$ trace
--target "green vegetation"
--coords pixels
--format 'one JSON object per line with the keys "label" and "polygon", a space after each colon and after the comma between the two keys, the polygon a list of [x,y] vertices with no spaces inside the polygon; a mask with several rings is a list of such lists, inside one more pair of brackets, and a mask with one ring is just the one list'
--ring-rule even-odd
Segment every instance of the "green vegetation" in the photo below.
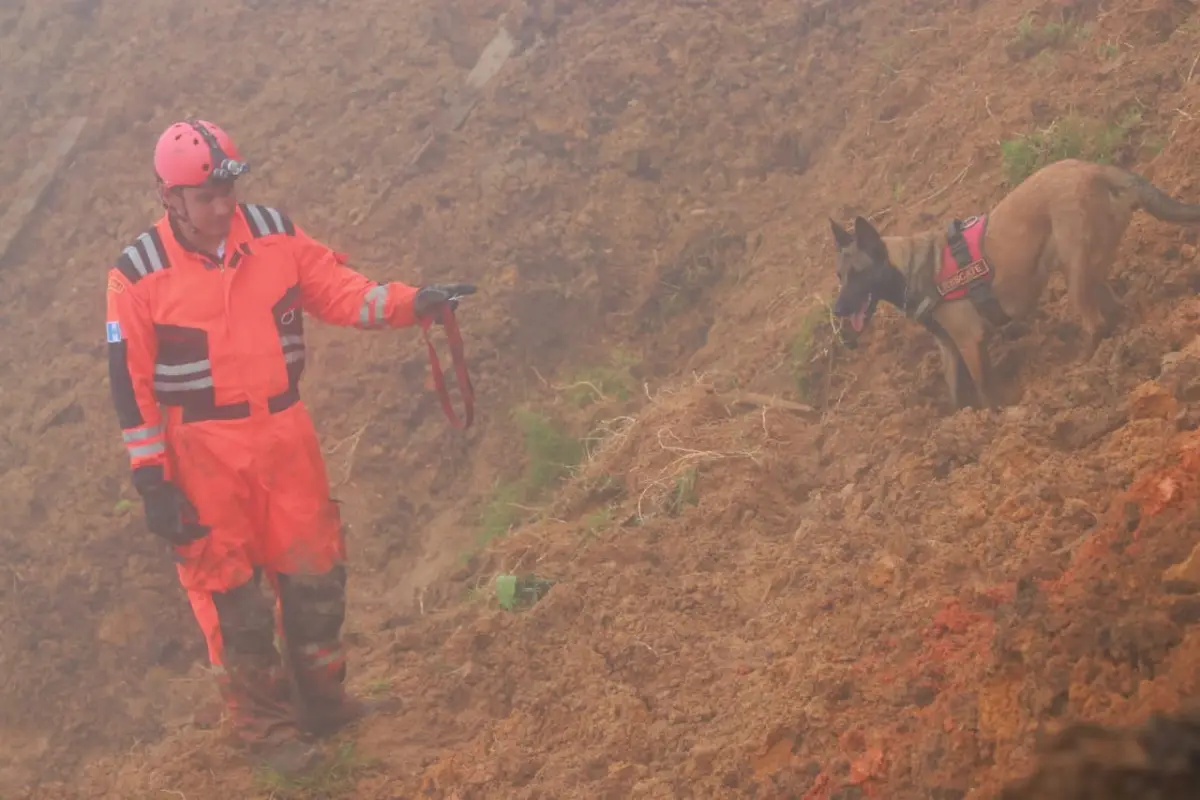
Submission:
{"label": "green vegetation", "polygon": [[567,400],[573,405],[581,408],[612,398],[623,402],[631,398],[636,391],[636,382],[630,369],[638,363],[638,358],[617,349],[607,364],[584,370],[570,378],[564,391]]}
{"label": "green vegetation", "polygon": [[260,770],[256,780],[264,791],[268,791],[274,800],[330,800],[353,797],[357,780],[374,767],[376,763],[357,757],[353,743],[348,742],[339,746],[331,759],[319,769],[308,775],[290,778],[269,769]]}
{"label": "green vegetation", "polygon": [[594,534],[610,526],[613,521],[613,510],[612,506],[605,506],[600,509],[584,516],[583,521],[585,529],[588,534]]}
{"label": "green vegetation", "polygon": [[825,320],[828,313],[824,305],[815,305],[801,318],[800,326],[793,338],[790,348],[791,371],[799,400],[806,403],[812,402],[812,369],[817,347],[816,336],[818,328]]}
{"label": "green vegetation", "polygon": [[742,234],[725,231],[719,225],[699,233],[687,242],[674,263],[661,271],[659,279],[660,291],[656,292],[652,303],[642,311],[654,313],[657,318],[656,324],[661,325],[666,319],[694,308],[704,291],[717,283],[736,264],[745,256],[747,244]]}
{"label": "green vegetation", "polygon": [[371,682],[365,687],[364,692],[367,697],[374,698],[386,695],[392,690],[393,682],[391,678],[381,678]]}
{"label": "green vegetation", "polygon": [[1067,158],[1080,158],[1101,163],[1112,163],[1118,151],[1129,144],[1132,135],[1142,124],[1141,112],[1131,111],[1115,122],[1108,122],[1073,114],[1057,120],[1048,128],[1001,142],[1006,177],[1010,185],[1016,185],[1047,164]]}
{"label": "green vegetation", "polygon": [[519,409],[513,414],[524,439],[524,445],[528,461],[525,476],[527,487],[533,492],[538,492],[564,477],[580,460],[583,454],[583,448],[580,441],[559,430],[549,418],[543,414],[529,409]]}
{"label": "green vegetation", "polygon": [[1058,22],[1047,22],[1039,27],[1030,14],[1021,19],[1013,36],[1006,46],[1007,54],[1014,60],[1022,60],[1031,58],[1046,50],[1064,45],[1076,38],[1084,38],[1091,34],[1089,30]]}
{"label": "green vegetation", "polygon": [[677,516],[685,507],[697,505],[699,500],[697,488],[698,468],[691,467],[679,475],[675,480],[673,491],[667,500],[665,511],[670,516]]}
{"label": "green vegetation", "polygon": [[497,575],[495,579],[495,592],[497,603],[504,609],[508,611],[516,611],[530,607],[544,596],[554,586],[555,581],[541,578],[535,575]]}
{"label": "green vegetation", "polygon": [[522,434],[526,461],[523,473],[517,480],[498,486],[480,516],[479,546],[485,546],[497,537],[504,536],[519,523],[532,504],[542,498],[548,489],[560,482],[582,459],[584,451],[581,441],[564,432],[546,415],[534,410],[522,408],[514,411],[514,418]]}
{"label": "green vegetation", "polygon": [[522,515],[521,502],[524,498],[522,482],[519,481],[498,486],[485,506],[480,516],[480,528],[478,543],[482,548],[496,538],[506,535],[520,520]]}
{"label": "green vegetation", "polygon": [[[562,425],[542,411],[524,407],[513,411],[513,418],[522,435],[525,465],[522,474],[516,479],[496,487],[480,513],[477,545],[483,548],[497,538],[505,536],[537,509],[538,504],[583,461],[586,454],[585,444],[593,439],[579,439],[567,432]],[[639,362],[636,356],[617,349],[605,363],[578,371],[557,387],[568,405],[577,409],[610,401],[626,402],[637,394],[637,382],[633,370]],[[608,521],[599,515],[587,522],[589,533],[607,525]],[[620,494],[621,486],[592,487],[605,496],[602,501],[606,503],[613,488]],[[597,513],[611,516],[611,509]]]}

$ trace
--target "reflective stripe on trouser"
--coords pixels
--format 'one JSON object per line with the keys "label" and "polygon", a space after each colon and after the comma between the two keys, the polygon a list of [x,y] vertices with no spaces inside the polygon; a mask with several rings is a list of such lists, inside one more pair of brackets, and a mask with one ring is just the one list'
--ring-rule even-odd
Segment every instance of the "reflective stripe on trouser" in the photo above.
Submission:
{"label": "reflective stripe on trouser", "polygon": [[[210,660],[221,676],[223,694],[239,732],[248,738],[266,735],[283,723],[276,695],[283,690],[274,641],[291,606],[297,606],[292,616],[305,616],[304,591],[292,604],[281,581],[278,621],[266,592],[252,578],[260,570],[273,586],[284,574],[303,584],[327,574],[344,560],[345,552],[337,506],[329,498],[329,487],[317,437],[305,408],[299,403],[281,412],[270,415],[265,409],[247,419],[180,423],[178,408],[170,408],[167,429],[174,478],[212,532],[200,540],[176,548],[179,576],[208,645]],[[251,585],[261,603],[241,590]],[[341,616],[332,641],[338,642]]]}

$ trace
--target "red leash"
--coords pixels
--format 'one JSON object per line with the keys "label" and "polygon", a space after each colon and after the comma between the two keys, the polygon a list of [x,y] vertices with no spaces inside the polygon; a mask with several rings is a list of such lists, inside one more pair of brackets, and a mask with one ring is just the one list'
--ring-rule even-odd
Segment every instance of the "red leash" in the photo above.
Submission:
{"label": "red leash", "polygon": [[464,416],[461,420],[453,410],[438,356],[430,337],[430,329],[433,323],[433,317],[427,317],[421,320],[422,331],[427,347],[435,386],[444,413],[452,426],[463,431],[472,424],[474,412],[474,394],[466,363],[462,336],[452,309],[448,304],[441,308],[442,322],[449,344],[458,385],[464,404]]}

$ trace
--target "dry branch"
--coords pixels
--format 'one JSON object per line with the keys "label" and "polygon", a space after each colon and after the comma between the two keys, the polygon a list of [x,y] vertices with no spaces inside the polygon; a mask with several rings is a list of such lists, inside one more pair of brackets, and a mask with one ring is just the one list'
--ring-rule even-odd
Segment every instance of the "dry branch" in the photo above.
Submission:
{"label": "dry branch", "polygon": [[771,408],[792,411],[807,415],[819,415],[818,411],[811,406],[794,402],[768,395],[749,392],[738,392],[728,398],[728,405],[741,405],[754,407]]}

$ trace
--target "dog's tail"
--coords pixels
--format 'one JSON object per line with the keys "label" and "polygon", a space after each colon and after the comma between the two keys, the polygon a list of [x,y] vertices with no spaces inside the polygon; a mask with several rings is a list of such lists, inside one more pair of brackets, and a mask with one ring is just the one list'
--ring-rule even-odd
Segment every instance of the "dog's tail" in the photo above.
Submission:
{"label": "dog's tail", "polygon": [[1147,179],[1135,173],[1108,165],[1101,173],[1105,181],[1113,191],[1129,196],[1133,210],[1143,210],[1162,221],[1178,224],[1200,224],[1200,205],[1182,202],[1167,194]]}

